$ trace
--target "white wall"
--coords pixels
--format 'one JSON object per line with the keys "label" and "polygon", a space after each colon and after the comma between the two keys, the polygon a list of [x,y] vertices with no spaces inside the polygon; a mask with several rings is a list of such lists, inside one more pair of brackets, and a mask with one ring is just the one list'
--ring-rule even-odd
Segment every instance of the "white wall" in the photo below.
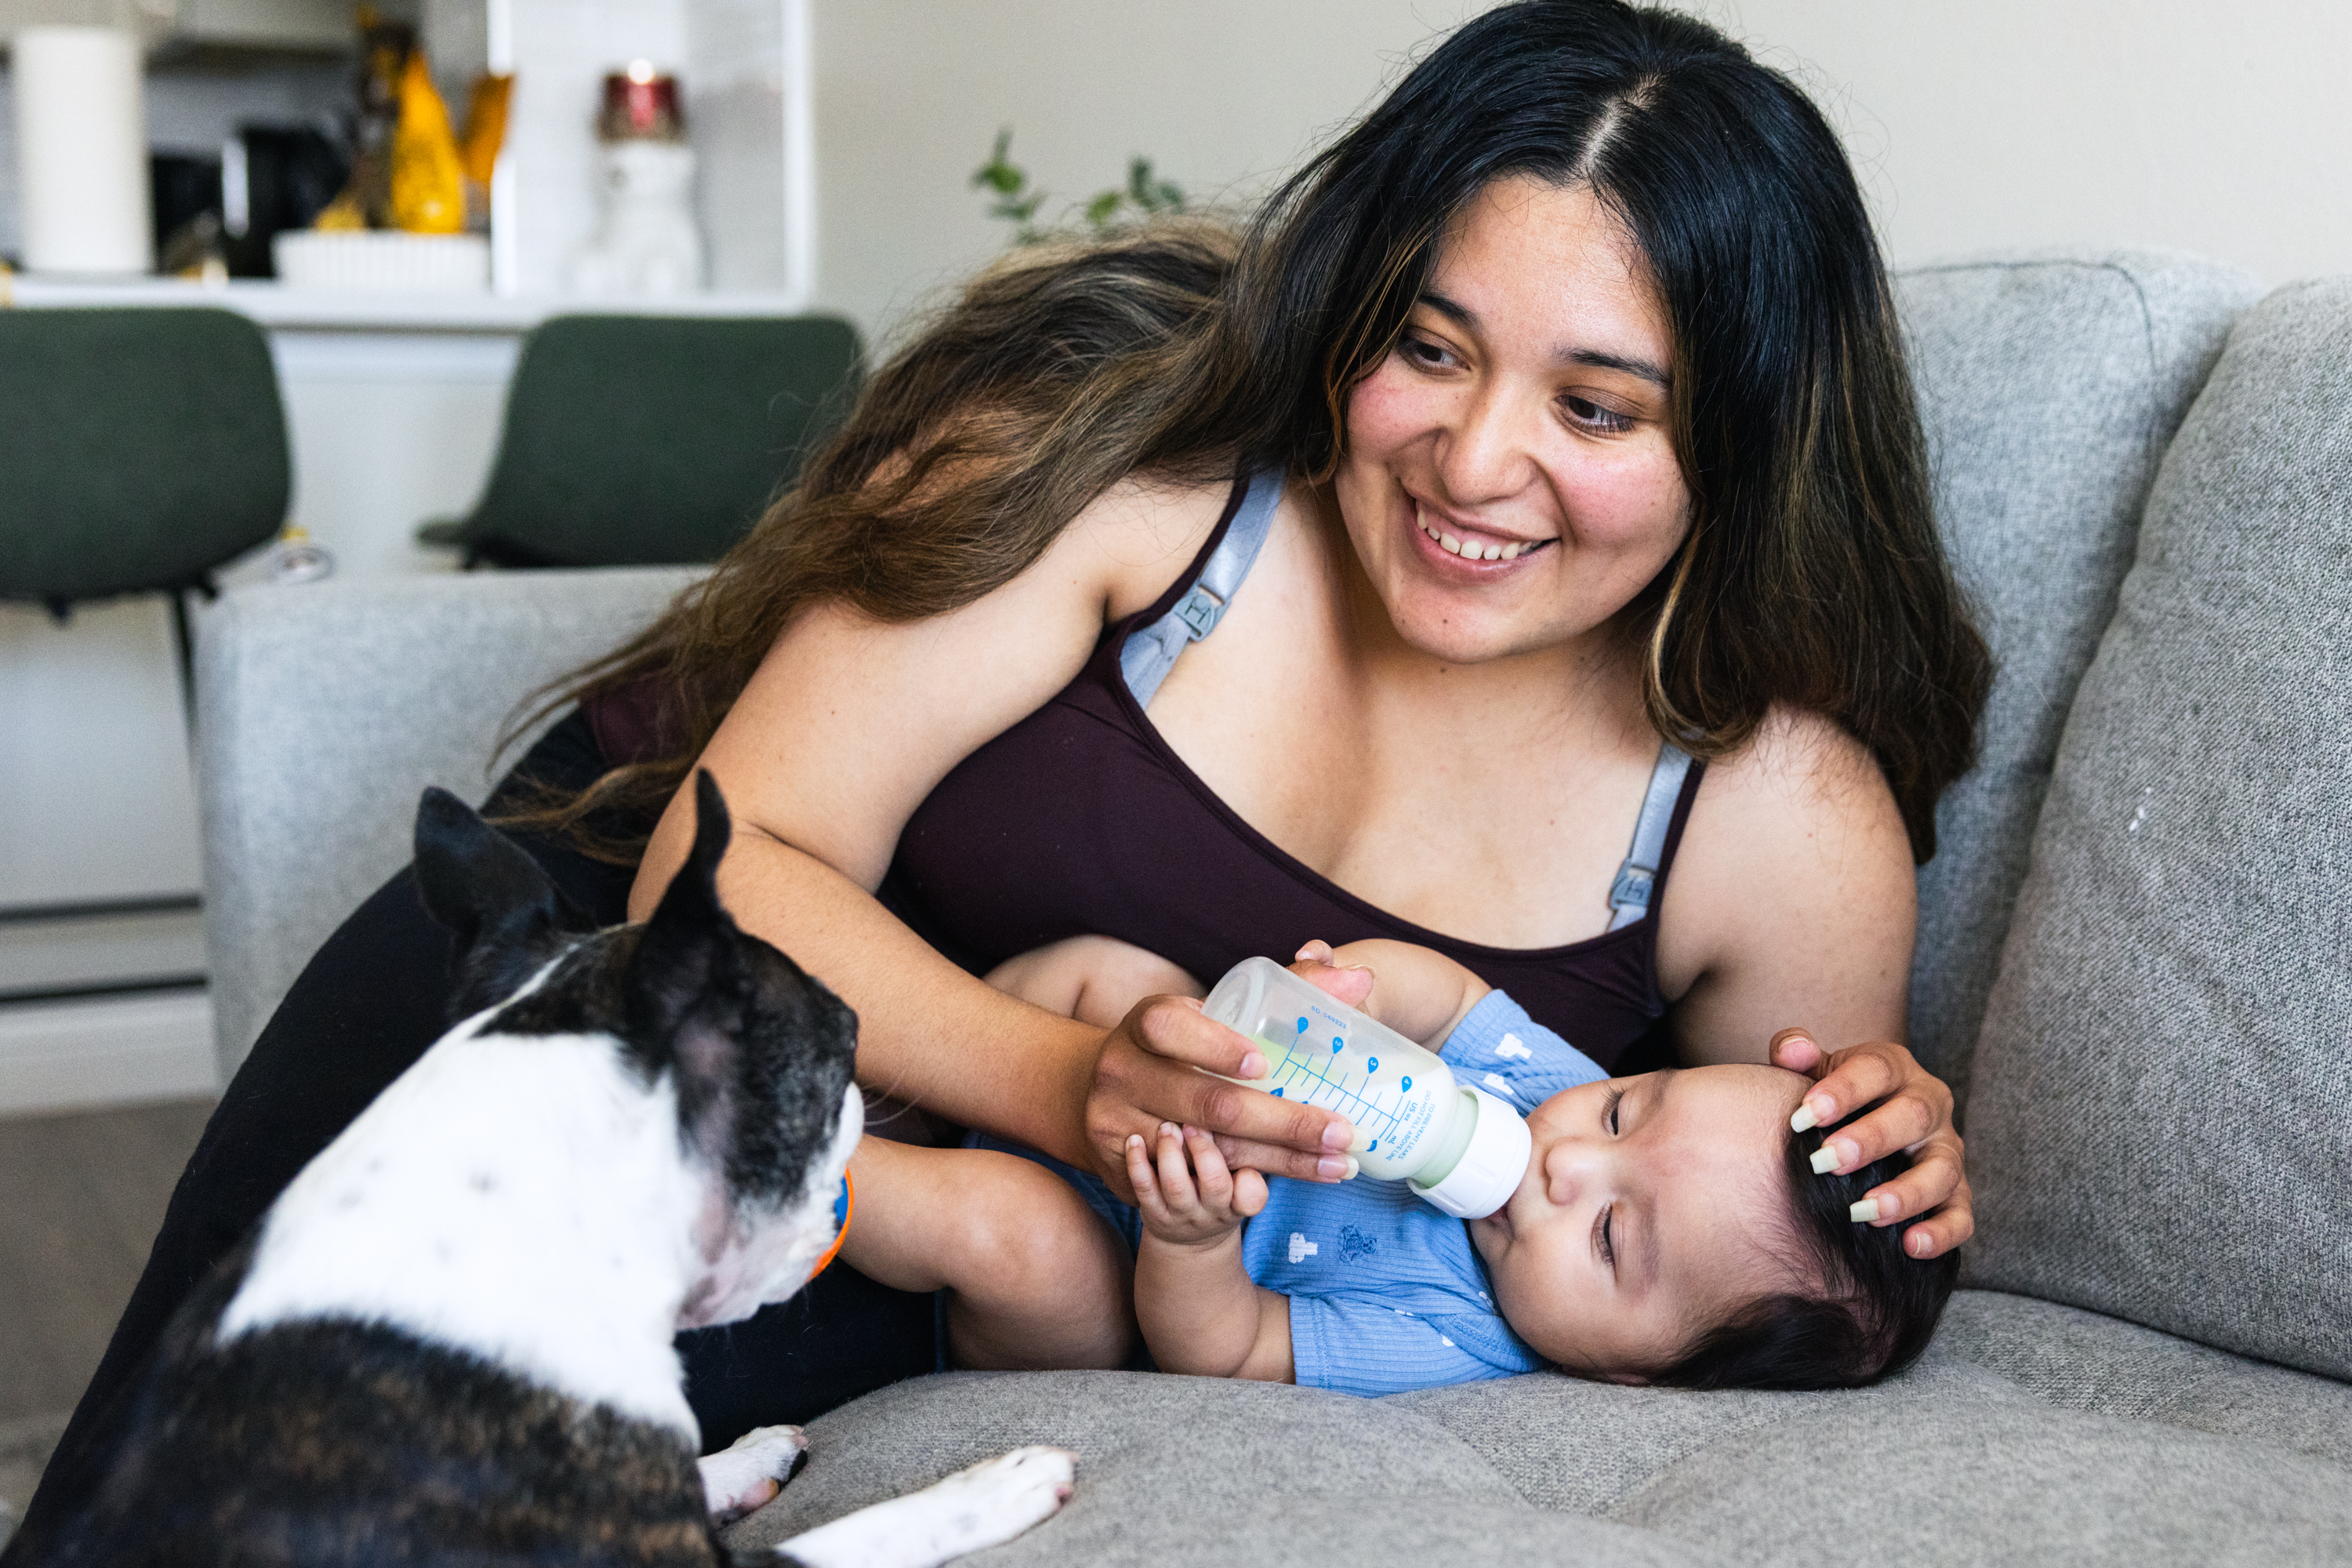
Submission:
{"label": "white wall", "polygon": [[1059,197],[1081,200],[1124,179],[1129,158],[1140,153],[1195,196],[1254,197],[1401,74],[1405,54],[1483,6],[1481,0],[814,0],[819,303],[853,318],[870,334],[1004,248],[1008,226],[986,218],[983,196],[967,186],[1001,126],[1014,129],[1013,160]]}
{"label": "white wall", "polygon": [[2243,0],[2225,7],[2182,0],[1700,0],[1694,7],[1806,84],[1846,137],[1897,264],[1967,249],[2077,242],[2158,245],[2194,250],[2249,268],[2270,282],[2352,269],[2352,7],[2336,0]]}
{"label": "white wall", "polygon": [[[2221,10],[2190,0],[1684,0],[1806,85],[1844,134],[1897,264],[1971,249],[2079,242],[2172,246],[2237,262],[2271,280],[2352,268],[2352,6],[2336,0],[2252,0]],[[1192,192],[1255,195],[1400,74],[1404,57],[1484,5],[1478,0],[815,0],[820,301],[872,331],[1001,250],[1005,234],[965,184],[1001,124],[1015,128],[1014,158],[1053,191],[1079,198],[1120,178],[1130,153],[1145,153]]]}

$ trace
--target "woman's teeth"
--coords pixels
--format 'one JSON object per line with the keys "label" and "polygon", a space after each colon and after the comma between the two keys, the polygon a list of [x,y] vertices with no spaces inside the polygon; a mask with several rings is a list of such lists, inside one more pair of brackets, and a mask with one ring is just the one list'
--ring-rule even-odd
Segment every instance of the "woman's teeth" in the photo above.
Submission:
{"label": "woman's teeth", "polygon": [[1448,552],[1466,559],[1488,561],[1514,559],[1545,542],[1514,542],[1506,545],[1469,543],[1450,533],[1444,532],[1416,518],[1417,526]]}

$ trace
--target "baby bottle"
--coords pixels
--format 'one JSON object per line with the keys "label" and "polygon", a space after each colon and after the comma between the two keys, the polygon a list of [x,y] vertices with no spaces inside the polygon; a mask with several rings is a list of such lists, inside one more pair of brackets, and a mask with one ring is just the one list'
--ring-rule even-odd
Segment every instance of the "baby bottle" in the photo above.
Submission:
{"label": "baby bottle", "polygon": [[1223,976],[1202,1004],[1206,1016],[1256,1042],[1270,1066],[1265,1077],[1234,1082],[1341,1113],[1357,1130],[1352,1152],[1364,1173],[1381,1179],[1407,1181],[1415,1194],[1456,1218],[1481,1218],[1502,1207],[1522,1181],[1532,1151],[1531,1138],[1518,1112],[1494,1096],[1458,1082],[1436,1055],[1333,998],[1266,957],[1252,957]]}

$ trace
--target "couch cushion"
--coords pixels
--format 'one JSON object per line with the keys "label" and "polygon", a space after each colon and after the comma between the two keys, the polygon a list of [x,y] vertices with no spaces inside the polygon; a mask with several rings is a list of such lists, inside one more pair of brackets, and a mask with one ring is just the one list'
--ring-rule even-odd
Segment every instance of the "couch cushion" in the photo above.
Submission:
{"label": "couch cushion", "polygon": [[1735,1433],[1685,1458],[1609,1510],[1610,1519],[1714,1548],[1738,1563],[1821,1568],[1825,1564],[2108,1563],[2140,1568],[2244,1563],[2250,1568],[2340,1561],[2352,1545],[2352,1473],[2329,1462],[2249,1442],[2018,1402],[1842,1403],[1769,1428]]}
{"label": "couch cushion", "polygon": [[1969,1127],[1979,1236],[1968,1262],[1971,1283],[2067,1302],[2310,1371],[2352,1378],[2352,1088],[2344,1059],[2352,1023],[2352,278],[2282,289],[2243,320],[2165,458],[2116,614],[2072,709],[1979,1047]]}
{"label": "couch cushion", "polygon": [[1353,1560],[1472,1563],[1571,1562],[1599,1565],[1704,1564],[1718,1559],[1665,1538],[1531,1507],[1469,1447],[1433,1422],[1349,1396],[1287,1386],[1137,1373],[1056,1373],[1015,1374],[958,1373],[915,1380],[871,1394],[811,1424],[809,1462],[774,1503],[728,1532],[730,1546],[754,1551],[1017,1446],[1047,1442],[1079,1454],[1076,1493],[1062,1514],[984,1561],[1064,1564],[1294,1564],[1305,1568]]}
{"label": "couch cushion", "polygon": [[1815,1393],[1665,1390],[1617,1386],[1549,1373],[1394,1395],[1381,1402],[1383,1410],[1402,1406],[1456,1435],[1528,1500],[1547,1508],[1598,1515],[1685,1458],[1734,1436],[1793,1424],[1834,1423],[1864,1409],[1899,1409],[1927,1404],[2035,1403],[2009,1381],[1976,1366],[1919,1366],[1868,1390]]}
{"label": "couch cushion", "polygon": [[1980,761],[1938,805],[1938,855],[1921,871],[1918,939],[1913,970],[1908,1042],[1923,1062],[1963,1092],[1970,1052],[2069,701],[2110,613],[2157,463],[2236,318],[2258,292],[2250,276],[2199,258],[2144,251],[1995,258],[1922,267],[1897,278],[1898,304],[1931,447],[1939,523],[1999,664],[1981,731]]}
{"label": "couch cushion", "polygon": [[227,592],[198,618],[198,701],[207,942],[222,1082],[227,1081],[310,954],[359,903],[407,861],[417,796],[427,784],[440,784],[477,805],[489,794],[495,739],[526,692],[610,650],[652,618],[698,572],[652,570],[446,575],[251,586]]}
{"label": "couch cushion", "polygon": [[[1826,1394],[1709,1393],[1619,1388],[1542,1374],[1367,1401],[1283,1386],[1131,1373],[953,1374],[916,1380],[867,1396],[810,1425],[810,1461],[776,1502],[729,1533],[731,1546],[755,1550],[1024,1443],[1058,1443],[1081,1455],[1076,1495],[1062,1515],[984,1561],[1048,1564],[1318,1563],[1362,1555],[1434,1563],[1735,1563],[1802,1565],[2013,1562],[2172,1563],[2316,1562],[2352,1541],[2352,1468],[2278,1445],[2061,1407],[1942,1347],[1877,1389]],[[2104,1331],[2084,1313],[2050,1322],[1995,1301],[1967,1314],[2004,1353],[2047,1335],[2097,1341]],[[2110,1346],[2164,1367],[2162,1336],[2111,1324],[2145,1342]],[[2179,1346],[2189,1357],[2247,1366],[2214,1352]]]}
{"label": "couch cushion", "polygon": [[2025,1297],[1986,1291],[1960,1291],[1953,1297],[1926,1363],[1961,1362],[1993,1372],[2038,1397],[2063,1407],[2164,1423],[2218,1435],[2244,1436],[2352,1467],[2352,1384],[2256,1362],[2102,1315]]}

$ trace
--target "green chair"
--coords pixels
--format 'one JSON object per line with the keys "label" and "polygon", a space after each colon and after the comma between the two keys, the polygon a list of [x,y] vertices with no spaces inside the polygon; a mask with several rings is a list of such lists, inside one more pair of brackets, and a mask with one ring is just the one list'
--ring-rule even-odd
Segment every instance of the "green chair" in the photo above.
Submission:
{"label": "green chair", "polygon": [[577,315],[550,318],[527,337],[509,391],[499,447],[485,492],[469,516],[425,523],[417,532],[421,543],[462,549],[466,563],[517,567],[684,564],[715,561],[798,474],[802,452],[825,432],[856,390],[860,349],[855,330],[839,320]]}
{"label": "green chair", "polygon": [[193,694],[186,594],[212,594],[214,570],[274,537],[285,522],[290,485],[288,441],[273,363],[265,335],[249,319],[223,309],[0,309],[0,600],[43,604],[62,622],[77,603],[158,591],[171,596],[184,692]]}
{"label": "green chair", "polygon": [[[0,309],[0,600],[40,604],[62,624],[77,604],[160,591],[171,600],[184,710],[194,719],[194,686],[187,595],[213,593],[213,571],[274,537],[285,522],[290,485],[288,441],[273,363],[265,336],[249,319],[220,309]],[[0,923],[135,914],[195,908],[193,897],[0,907]]]}

